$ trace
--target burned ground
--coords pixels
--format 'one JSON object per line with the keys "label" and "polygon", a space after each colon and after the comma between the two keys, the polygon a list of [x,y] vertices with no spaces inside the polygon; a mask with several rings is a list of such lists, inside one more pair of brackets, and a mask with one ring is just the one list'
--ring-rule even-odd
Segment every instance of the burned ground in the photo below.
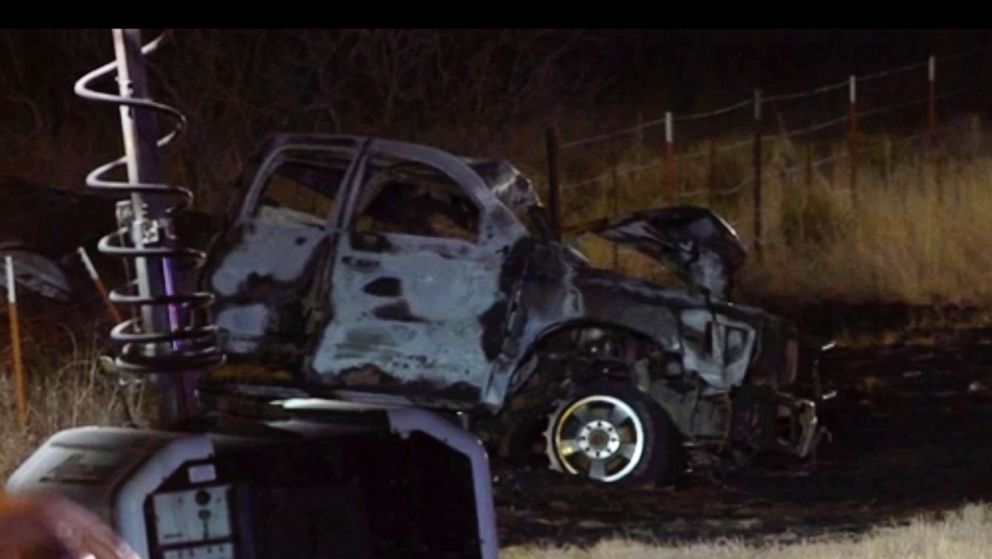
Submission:
{"label": "burned ground", "polygon": [[830,350],[822,362],[823,378],[839,390],[831,409],[824,412],[835,440],[821,448],[814,467],[728,463],[698,467],[672,488],[646,489],[593,485],[542,470],[497,470],[496,494],[502,545],[541,543],[588,544],[614,535],[650,541],[692,540],[731,537],[786,540],[837,532],[859,532],[890,520],[904,520],[918,513],[945,510],[965,503],[992,499],[992,442],[987,431],[992,408],[992,345],[957,336],[958,340],[935,345],[892,345]]}

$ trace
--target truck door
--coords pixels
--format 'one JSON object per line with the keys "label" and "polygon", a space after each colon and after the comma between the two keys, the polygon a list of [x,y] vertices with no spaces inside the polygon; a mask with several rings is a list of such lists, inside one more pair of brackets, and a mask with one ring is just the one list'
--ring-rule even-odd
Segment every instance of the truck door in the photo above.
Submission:
{"label": "truck door", "polygon": [[307,326],[312,314],[321,310],[317,278],[327,263],[334,244],[333,220],[345,182],[359,152],[355,142],[339,141],[325,144],[285,144],[270,151],[255,176],[235,223],[213,253],[220,255],[209,276],[210,288],[217,298],[213,311],[224,349],[235,362],[240,355],[267,365],[299,365],[308,345]]}
{"label": "truck door", "polygon": [[510,246],[526,232],[484,185],[480,177],[457,158],[434,149],[396,142],[374,141],[368,147],[346,208],[345,230],[337,240],[331,295],[332,319],[324,330],[312,366],[319,382],[333,384],[364,399],[389,400],[382,395],[396,395],[426,405],[461,408],[481,403],[499,405],[502,394],[488,393],[494,364],[501,352],[512,287],[501,275]]}

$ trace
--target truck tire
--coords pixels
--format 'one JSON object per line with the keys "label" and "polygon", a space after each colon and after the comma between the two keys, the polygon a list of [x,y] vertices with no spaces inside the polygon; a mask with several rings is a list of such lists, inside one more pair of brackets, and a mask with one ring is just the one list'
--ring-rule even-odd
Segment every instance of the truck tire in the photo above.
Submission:
{"label": "truck tire", "polygon": [[646,395],[624,382],[597,381],[589,384],[574,387],[568,396],[556,402],[549,417],[545,432],[546,452],[552,469],[603,483],[620,483],[634,485],[668,484],[674,480],[680,469],[682,452],[679,434],[667,413]]}

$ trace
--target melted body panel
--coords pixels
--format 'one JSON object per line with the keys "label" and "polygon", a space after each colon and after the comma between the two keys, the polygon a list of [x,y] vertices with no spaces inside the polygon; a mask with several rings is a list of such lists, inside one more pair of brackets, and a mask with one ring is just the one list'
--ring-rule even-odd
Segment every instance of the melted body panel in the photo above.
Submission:
{"label": "melted body panel", "polygon": [[[389,248],[380,252],[357,251],[346,242],[341,243],[331,291],[334,318],[323,328],[312,364],[312,372],[320,384],[343,384],[353,389],[380,390],[384,392],[401,391],[405,384],[420,383],[426,392],[440,392],[461,384],[474,399],[487,383],[491,367],[487,363],[496,356],[488,353],[484,343],[485,326],[480,318],[507,298],[499,290],[499,259],[470,244],[453,241],[430,244],[409,237],[391,235],[386,238]],[[375,290],[374,286],[395,284],[395,290]]]}
{"label": "melted body panel", "polygon": [[212,277],[211,288],[218,298],[215,308],[215,321],[226,339],[229,353],[252,355],[267,351],[271,353],[275,344],[286,346],[291,350],[306,345],[305,318],[308,312],[305,296],[315,275],[318,264],[328,245],[325,232],[319,229],[275,226],[271,224],[259,223],[245,229],[239,234],[237,241],[221,260],[217,273]]}
{"label": "melted body panel", "polygon": [[[246,195],[232,238],[212,270],[212,286],[219,296],[216,312],[221,327],[229,332],[228,352],[245,359],[295,364],[298,385],[313,393],[347,394],[379,402],[411,401],[433,407],[501,409],[515,387],[535,369],[526,365],[544,338],[571,327],[607,327],[635,333],[676,358],[686,378],[699,378],[710,394],[721,394],[746,383],[756,362],[778,363],[764,354],[780,350],[764,341],[775,319],[761,310],[728,303],[718,280],[740,263],[739,242],[731,228],[705,209],[675,208],[640,213],[596,228],[605,237],[627,241],[650,254],[671,257],[700,284],[684,290],[591,267],[567,248],[523,224],[525,214],[540,217],[541,208],[530,183],[506,163],[460,159],[436,149],[399,142],[340,137],[287,136],[276,142],[276,154],[268,156]],[[262,190],[278,158],[297,161],[293,152],[343,144],[354,146],[353,158],[324,226],[296,223],[288,213],[267,221],[259,210]],[[375,200],[382,192],[408,193],[410,204],[427,200],[418,189],[424,179],[456,184],[458,201],[445,193],[416,208],[377,206]],[[436,209],[449,230],[417,221]],[[366,229],[392,215],[399,230]],[[705,268],[717,265],[715,281]]]}

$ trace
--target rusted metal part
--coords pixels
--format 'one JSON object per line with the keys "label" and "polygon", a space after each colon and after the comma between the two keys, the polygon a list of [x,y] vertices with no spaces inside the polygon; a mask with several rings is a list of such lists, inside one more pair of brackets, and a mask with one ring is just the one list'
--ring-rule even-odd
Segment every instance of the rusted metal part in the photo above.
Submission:
{"label": "rusted metal part", "polygon": [[[670,287],[590,266],[574,249],[553,240],[533,185],[507,162],[460,158],[430,147],[392,141],[343,136],[284,135],[274,138],[242,195],[230,225],[213,253],[207,282],[217,296],[215,312],[231,362],[266,363],[281,371],[296,371],[292,384],[311,393],[384,403],[410,403],[439,408],[499,411],[529,378],[550,374],[535,364],[545,341],[563,332],[603,330],[623,333],[652,346],[656,356],[629,363],[626,373],[645,377],[636,384],[666,409],[684,434],[713,438],[730,432],[731,411],[725,408],[731,391],[748,384],[783,395],[796,381],[795,333],[787,323],[761,310],[725,301],[732,272],[741,265],[746,253],[732,228],[708,209],[687,207],[653,209],[584,228],[674,265],[690,281],[689,289]],[[328,200],[311,214],[268,202],[286,178]],[[663,360],[663,373],[649,373],[651,359]]]}

